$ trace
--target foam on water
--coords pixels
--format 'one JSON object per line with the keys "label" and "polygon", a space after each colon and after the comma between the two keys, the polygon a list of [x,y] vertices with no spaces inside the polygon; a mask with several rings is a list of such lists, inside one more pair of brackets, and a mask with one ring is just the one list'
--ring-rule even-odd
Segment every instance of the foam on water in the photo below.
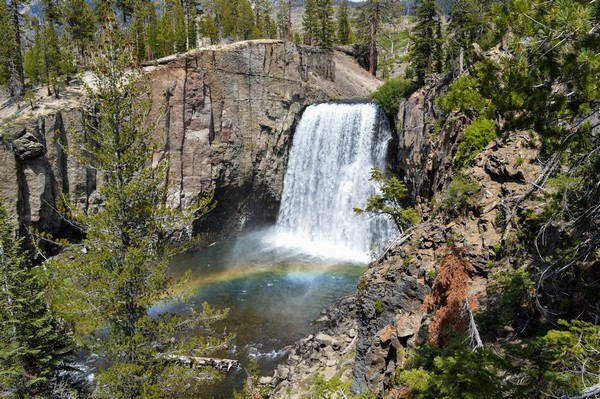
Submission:
{"label": "foam on water", "polygon": [[364,207],[369,197],[377,193],[377,188],[369,179],[372,166],[384,169],[388,144],[392,133],[379,121],[380,115],[378,107],[372,103],[346,104],[328,103],[309,106],[303,114],[295,133],[286,172],[280,210],[274,236],[269,238],[276,245],[297,249],[316,256],[367,262],[372,252],[377,252],[397,233],[393,224],[386,216],[356,215],[352,209],[356,207]]}

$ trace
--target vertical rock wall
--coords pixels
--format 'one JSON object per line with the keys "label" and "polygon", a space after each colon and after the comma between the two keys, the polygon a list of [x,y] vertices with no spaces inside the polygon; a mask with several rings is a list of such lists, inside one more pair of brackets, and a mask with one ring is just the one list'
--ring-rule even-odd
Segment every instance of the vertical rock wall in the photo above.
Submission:
{"label": "vertical rock wall", "polygon": [[[146,69],[153,106],[149,120],[157,122],[155,136],[157,146],[156,160],[166,156],[170,162],[168,204],[175,207],[193,202],[207,190],[214,189],[218,205],[198,228],[226,233],[236,231],[248,223],[272,220],[276,216],[283,184],[283,178],[294,125],[305,105],[334,98],[352,98],[367,97],[369,89],[378,86],[376,81],[365,83],[369,79],[360,75],[361,86],[348,84],[357,73],[346,65],[338,80],[332,54],[282,41],[265,40],[244,42],[198,50],[160,60]],[[70,235],[69,224],[64,222],[55,208],[61,193],[67,193],[70,200],[85,210],[101,203],[96,188],[102,181],[96,178],[96,172],[81,165],[70,154],[82,132],[81,104],[72,101],[67,104],[45,106],[33,112],[23,110],[0,121],[0,196],[7,204],[9,213],[17,216],[13,223],[23,231],[29,227],[59,235]],[[80,91],[78,102],[84,100]]]}

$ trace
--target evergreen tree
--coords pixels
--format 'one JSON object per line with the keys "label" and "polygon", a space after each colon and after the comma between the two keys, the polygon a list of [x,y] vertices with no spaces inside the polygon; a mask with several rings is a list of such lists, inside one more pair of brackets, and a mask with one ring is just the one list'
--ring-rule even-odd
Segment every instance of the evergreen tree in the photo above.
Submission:
{"label": "evergreen tree", "polygon": [[85,149],[80,161],[103,173],[104,182],[99,191],[104,200],[102,209],[90,216],[74,212],[74,218],[86,233],[84,244],[88,254],[80,254],[70,262],[55,262],[47,266],[54,271],[56,305],[68,320],[72,320],[80,333],[96,331],[100,328],[107,328],[98,341],[92,336],[92,342],[100,342],[99,352],[106,360],[105,368],[98,370],[95,397],[131,399],[173,397],[196,397],[204,381],[211,378],[214,372],[182,367],[170,360],[174,357],[186,355],[202,356],[223,347],[224,340],[213,332],[210,337],[200,337],[189,332],[209,328],[211,323],[222,319],[226,312],[215,311],[206,305],[200,310],[190,308],[186,314],[164,313],[151,317],[148,311],[159,301],[180,303],[167,272],[169,257],[172,253],[169,243],[178,239],[178,235],[186,236],[195,213],[208,204],[207,200],[198,200],[197,206],[180,211],[167,209],[163,203],[168,188],[164,184],[167,168],[167,160],[151,165],[154,150],[150,140],[155,128],[147,119],[149,105],[146,85],[139,72],[131,69],[123,55],[122,40],[113,22],[106,21],[106,30],[99,54],[92,61],[95,80],[93,89],[88,90],[89,99],[95,103],[95,117],[87,123],[81,144]]}
{"label": "evergreen tree", "polygon": [[158,27],[158,19],[155,5],[152,1],[142,0],[136,0],[132,25],[131,29],[132,37],[133,50],[137,61],[147,60],[155,58],[156,54]]}
{"label": "evergreen tree", "polygon": [[188,50],[188,39],[186,21],[186,17],[183,5],[180,0],[174,0],[173,9],[173,36],[174,42],[175,52],[182,53]]}
{"label": "evergreen tree", "polygon": [[317,0],[305,0],[305,8],[303,18],[304,44],[309,45],[316,45],[317,41],[318,24],[317,15],[318,9]]}
{"label": "evergreen tree", "polygon": [[82,59],[84,56],[86,47],[90,45],[93,42],[97,27],[96,18],[87,0],[66,0],[64,15],[65,27],[67,31],[76,45],[80,56]]}
{"label": "evergreen tree", "polygon": [[11,0],[9,11],[10,17],[12,24],[12,28],[8,31],[13,33],[10,47],[12,51],[10,66],[11,71],[8,85],[10,90],[11,96],[21,96],[24,92],[24,69],[22,52],[21,33],[21,16],[19,10],[25,3],[25,1],[19,0]]}
{"label": "evergreen tree", "polygon": [[210,13],[206,13],[200,18],[199,25],[199,31],[203,38],[204,37],[210,38],[212,44],[215,44],[218,40],[218,29],[216,24],[213,18]]}
{"label": "evergreen tree", "polygon": [[303,19],[304,39],[304,44],[319,46],[326,49],[332,49],[335,38],[335,23],[333,18],[334,14],[332,4],[332,0],[307,0],[305,3],[305,11]]}
{"label": "evergreen tree", "polygon": [[65,86],[67,77],[73,70],[73,63],[68,41],[60,40],[52,23],[46,22],[43,27],[43,35],[39,35],[43,43],[39,44],[34,42],[34,47],[38,46],[42,49],[43,69],[43,80],[47,87],[48,95],[54,94],[55,98],[59,98],[61,88]]}
{"label": "evergreen tree", "polygon": [[254,14],[249,0],[237,0],[237,6],[235,16],[235,37],[239,40],[247,40],[261,36],[254,22]]}
{"label": "evergreen tree", "polygon": [[278,36],[281,39],[291,40],[292,36],[291,12],[293,0],[278,0],[277,22]]}
{"label": "evergreen tree", "polygon": [[171,14],[173,7],[173,3],[166,1],[163,6],[162,15],[158,23],[158,27],[156,39],[157,57],[163,57],[174,53],[174,38]]}
{"label": "evergreen tree", "polygon": [[317,19],[318,23],[317,38],[317,45],[328,50],[332,49],[335,39],[335,24],[334,17],[333,0],[317,0]]}
{"label": "evergreen tree", "polygon": [[71,337],[59,328],[44,300],[45,290],[41,270],[31,269],[25,257],[20,240],[16,240],[2,204],[0,204],[0,268],[2,288],[0,294],[0,389],[4,397],[28,398],[39,397],[50,397],[50,394],[58,394],[60,386],[69,387],[66,377],[61,377],[61,372],[68,370],[67,359],[73,355],[74,347]]}
{"label": "evergreen tree", "polygon": [[348,13],[348,0],[340,0],[337,11],[337,40],[339,44],[345,45],[350,43],[351,28]]}
{"label": "evergreen tree", "polygon": [[[363,18],[358,19],[361,21],[365,19],[370,23],[364,26],[362,34],[363,40],[368,41],[369,47],[369,71],[373,77],[376,75],[377,69],[377,47],[379,32],[379,28],[382,21],[390,20],[399,14],[399,2],[392,0],[368,0],[365,6],[363,6],[361,11]],[[368,32],[364,30],[368,28]]]}
{"label": "evergreen tree", "polygon": [[233,37],[235,32],[236,17],[238,0],[213,0],[213,4],[215,16],[215,20],[218,30],[218,41],[222,41],[224,38]]}
{"label": "evergreen tree", "polygon": [[14,95],[14,87],[12,86],[11,77],[14,76],[14,71],[16,67],[15,62],[16,62],[15,55],[16,50],[13,27],[10,11],[6,2],[0,2],[0,86],[9,88]]}
{"label": "evergreen tree", "polygon": [[410,54],[413,68],[417,77],[417,80],[420,85],[424,84],[426,74],[433,74],[436,60],[442,56],[439,53],[440,30],[438,26],[439,22],[439,9],[436,4],[435,0],[419,0],[415,7],[416,24],[412,38],[412,46]]}
{"label": "evergreen tree", "polygon": [[42,40],[40,30],[39,22],[35,16],[32,20],[32,26],[34,30],[34,39],[33,44],[24,54],[24,72],[26,77],[32,85],[38,85],[44,83],[43,72],[43,55]]}

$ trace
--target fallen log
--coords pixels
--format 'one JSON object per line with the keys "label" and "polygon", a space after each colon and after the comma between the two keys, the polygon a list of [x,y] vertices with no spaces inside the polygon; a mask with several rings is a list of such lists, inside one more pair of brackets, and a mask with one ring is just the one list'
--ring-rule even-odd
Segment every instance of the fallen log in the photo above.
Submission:
{"label": "fallen log", "polygon": [[240,365],[238,360],[220,358],[202,357],[164,354],[159,357],[169,362],[176,363],[189,368],[208,367],[212,367],[222,372],[227,372],[238,367]]}
{"label": "fallen log", "polygon": [[589,387],[586,389],[581,393],[574,396],[563,396],[559,399],[591,399],[600,397],[600,384],[596,384],[596,385]]}

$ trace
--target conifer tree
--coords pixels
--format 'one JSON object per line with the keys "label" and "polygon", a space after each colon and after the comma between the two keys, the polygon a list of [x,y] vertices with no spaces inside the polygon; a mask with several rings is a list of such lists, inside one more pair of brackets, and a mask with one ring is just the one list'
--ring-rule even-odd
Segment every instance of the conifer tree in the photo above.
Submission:
{"label": "conifer tree", "polygon": [[279,0],[278,3],[277,17],[277,21],[278,37],[281,39],[291,40],[292,36],[292,25],[291,18],[292,0]]}
{"label": "conifer tree", "polygon": [[12,52],[10,63],[10,70],[9,87],[11,96],[21,96],[24,92],[24,69],[22,52],[21,33],[21,15],[18,9],[27,2],[20,0],[11,0],[9,10],[10,18],[12,25],[11,29],[7,31],[13,35],[11,42],[12,42],[9,46]]}
{"label": "conifer tree", "polygon": [[348,0],[340,0],[337,11],[337,40],[339,44],[345,45],[350,43],[351,30],[348,12]]}
{"label": "conifer tree", "polygon": [[218,29],[216,24],[211,14],[207,13],[200,18],[199,25],[199,30],[200,34],[204,37],[210,38],[212,45],[218,41]]}
{"label": "conifer tree", "polygon": [[173,5],[173,36],[174,42],[175,52],[180,53],[184,52],[188,50],[188,37],[187,32],[185,11],[184,10],[183,5],[180,0],[174,0]]}
{"label": "conifer tree", "polygon": [[0,3],[0,86],[9,88],[9,89],[14,95],[14,88],[12,85],[11,77],[14,75],[14,71],[16,67],[15,61],[16,63],[15,55],[16,49],[14,36],[13,25],[9,8],[5,1]]}
{"label": "conifer tree", "polygon": [[416,24],[412,38],[413,43],[410,54],[413,68],[417,77],[417,80],[420,85],[424,84],[425,75],[433,73],[436,60],[441,57],[438,42],[442,39],[437,35],[441,33],[438,27],[438,22],[439,10],[435,0],[419,0],[415,6],[415,10]]}
{"label": "conifer tree", "polygon": [[138,71],[132,70],[123,55],[122,41],[113,19],[103,23],[106,31],[97,56],[92,60],[95,90],[88,90],[89,99],[95,104],[93,118],[86,123],[85,134],[80,143],[85,149],[79,161],[102,173],[104,182],[99,191],[104,201],[103,206],[97,213],[88,215],[73,212],[74,219],[87,235],[83,242],[88,254],[80,254],[71,262],[56,262],[48,265],[54,272],[56,306],[68,320],[72,320],[80,333],[94,332],[101,328],[106,329],[99,341],[98,353],[107,360],[106,367],[98,370],[95,397],[132,399],[174,397],[195,397],[205,380],[213,377],[211,370],[184,368],[169,360],[184,355],[202,356],[223,347],[224,340],[214,332],[209,338],[185,332],[210,327],[211,323],[222,319],[226,312],[216,311],[205,304],[201,310],[190,308],[188,313],[178,314],[167,312],[151,317],[148,311],[159,302],[166,303],[179,302],[172,281],[167,274],[168,261],[172,251],[168,243],[177,240],[178,235],[187,236],[194,215],[209,203],[200,198],[195,206],[180,211],[168,209],[164,204],[167,188],[164,183],[167,170],[166,159],[152,164],[154,149],[150,140],[155,127],[147,120],[149,103],[146,85]]}
{"label": "conifer tree", "polygon": [[316,41],[318,29],[317,13],[318,9],[317,0],[305,0],[305,8],[303,18],[304,44],[309,45],[316,45],[317,39]]}
{"label": "conifer tree", "polygon": [[163,8],[162,15],[158,23],[158,27],[156,39],[157,51],[157,57],[163,57],[174,53],[174,38],[172,21],[171,17],[171,13],[173,9],[173,3],[171,2],[165,1]]}
{"label": "conifer tree", "polygon": [[331,49],[335,39],[335,23],[333,19],[334,13],[332,5],[332,0],[307,0],[305,3],[305,11],[303,19],[304,39],[304,43],[310,45],[315,45],[327,49]]}
{"label": "conifer tree", "polygon": [[0,290],[0,391],[3,397],[30,398],[35,397],[48,397],[52,394],[58,394],[59,386],[69,387],[66,373],[61,378],[61,372],[68,370],[67,361],[73,354],[74,346],[71,337],[59,328],[57,322],[49,311],[44,299],[44,285],[41,270],[33,269],[29,265],[20,241],[15,237],[2,204],[0,204],[0,272],[2,288]]}
{"label": "conifer tree", "polygon": [[85,53],[85,49],[93,42],[97,27],[96,19],[92,9],[87,0],[65,0],[64,15],[65,27],[77,47],[80,57],[83,58]]}
{"label": "conifer tree", "polygon": [[251,4],[250,4],[249,0],[237,0],[237,6],[235,16],[235,37],[239,40],[246,40],[259,37],[260,33],[254,21],[254,16]]}
{"label": "conifer tree", "polygon": [[34,47],[38,46],[42,48],[43,70],[42,74],[44,82],[47,86],[48,95],[54,94],[55,98],[59,98],[61,88],[65,85],[68,74],[73,71],[73,63],[68,42],[60,40],[52,23],[46,22],[43,27],[43,35],[39,35],[42,41],[42,45],[34,43]]}

